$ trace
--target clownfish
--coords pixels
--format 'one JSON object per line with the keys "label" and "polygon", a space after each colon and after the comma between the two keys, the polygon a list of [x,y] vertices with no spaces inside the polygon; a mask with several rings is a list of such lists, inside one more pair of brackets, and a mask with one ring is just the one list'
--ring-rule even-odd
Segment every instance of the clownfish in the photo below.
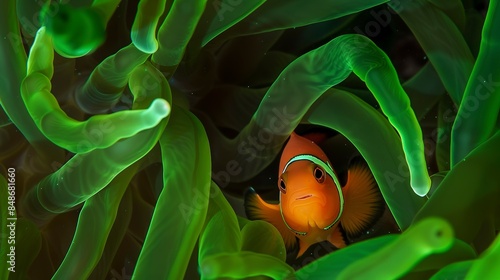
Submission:
{"label": "clownfish", "polygon": [[292,133],[289,140],[284,149],[280,160],[278,185],[279,193],[279,204],[266,203],[251,187],[245,196],[245,210],[248,218],[253,220],[258,219],[267,221],[276,227],[282,236],[287,249],[295,248],[298,242],[299,248],[297,258],[301,256],[311,245],[326,240],[338,248],[342,248],[346,246],[345,236],[355,237],[368,229],[379,216],[384,206],[384,202],[377,185],[367,165],[356,164],[349,167],[347,182],[342,186],[326,155],[319,146],[312,141],[296,134]]}

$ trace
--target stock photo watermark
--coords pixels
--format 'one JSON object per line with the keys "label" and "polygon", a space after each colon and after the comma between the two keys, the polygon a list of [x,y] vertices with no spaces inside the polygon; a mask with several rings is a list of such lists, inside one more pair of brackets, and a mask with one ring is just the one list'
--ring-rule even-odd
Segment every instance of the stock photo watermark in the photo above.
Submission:
{"label": "stock photo watermark", "polygon": [[[458,111],[458,107],[449,108],[444,111],[442,116],[443,122],[449,124],[451,123],[455,129],[460,128],[463,124],[463,122],[469,118],[479,109],[482,102],[488,102],[488,100],[495,92],[500,86],[500,82],[494,81],[491,73],[487,78],[480,75],[475,78],[480,83],[475,86],[474,93],[466,97],[465,97],[461,104],[462,115],[457,115]],[[430,136],[425,138],[424,142],[426,145],[426,155],[428,156],[432,154],[437,145],[450,140],[448,134],[444,131],[437,128],[433,130]]]}
{"label": "stock photo watermark", "polygon": [[[296,114],[290,114],[287,110],[286,106],[281,109],[273,108],[272,112],[273,115],[269,122],[269,127],[264,127],[258,131],[257,135],[250,135],[238,144],[237,150],[239,155],[246,156],[245,161],[249,163],[255,160],[258,156],[265,148],[267,144],[271,143],[276,135],[282,134],[290,123],[296,119]],[[221,188],[225,188],[231,181],[231,178],[240,175],[243,170],[241,163],[234,159],[227,162],[225,170],[222,170],[212,173],[212,178]]]}
{"label": "stock photo watermark", "polygon": [[223,2],[218,0],[213,2],[213,6],[216,11],[218,17],[220,21],[223,21],[225,18],[224,14],[227,12],[231,12],[235,10],[236,7],[240,5],[243,1],[244,0],[230,0]]}
{"label": "stock photo watermark", "polygon": [[16,224],[17,220],[15,200],[16,196],[16,172],[15,168],[10,167],[7,171],[7,177],[8,185],[7,192],[8,190],[7,203],[7,239],[8,248],[7,253],[7,269],[11,272],[15,272],[16,266]]}

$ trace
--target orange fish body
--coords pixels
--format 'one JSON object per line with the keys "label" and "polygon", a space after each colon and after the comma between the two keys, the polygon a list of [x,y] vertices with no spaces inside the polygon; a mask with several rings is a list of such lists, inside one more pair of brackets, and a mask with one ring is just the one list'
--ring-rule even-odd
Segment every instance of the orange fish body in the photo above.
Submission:
{"label": "orange fish body", "polygon": [[346,245],[343,236],[343,231],[349,235],[357,235],[368,227],[380,211],[383,200],[369,169],[359,165],[349,169],[347,185],[342,187],[325,153],[313,142],[292,132],[292,134],[284,150],[280,161],[278,185],[280,192],[279,204],[271,204],[264,201],[253,190],[247,194],[245,203],[247,215],[250,219],[260,219],[268,221],[279,230],[288,249],[295,246],[298,238],[299,242],[299,251],[297,257],[301,256],[312,244],[326,240],[340,249]]}

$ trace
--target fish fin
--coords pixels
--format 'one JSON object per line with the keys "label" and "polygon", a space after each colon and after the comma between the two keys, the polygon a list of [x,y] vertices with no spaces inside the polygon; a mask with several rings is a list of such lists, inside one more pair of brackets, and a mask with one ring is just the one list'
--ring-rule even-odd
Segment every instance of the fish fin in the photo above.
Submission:
{"label": "fish fin", "polygon": [[353,237],[358,235],[369,228],[381,215],[385,206],[384,201],[377,184],[370,170],[364,161],[357,161],[349,167],[348,174],[347,183],[342,189],[344,197],[344,209],[340,221],[342,227],[348,236]]}
{"label": "fish fin", "polygon": [[297,254],[296,258],[298,258],[303,255],[312,244],[310,244],[306,242],[303,240],[299,239],[299,250]]}
{"label": "fish fin", "polygon": [[[329,237],[328,235],[327,241],[329,242],[338,249],[343,248],[346,246],[345,238],[343,233],[341,227],[337,226],[332,230],[332,232]],[[296,258],[298,258],[304,254],[313,243],[309,243],[305,240],[301,239],[299,239],[299,250],[297,255]]]}
{"label": "fish fin", "polygon": [[342,248],[346,246],[346,241],[345,243],[344,235],[339,226],[336,226],[333,230],[331,234],[328,238],[328,241],[336,247],[338,248]]}
{"label": "fish fin", "polygon": [[257,194],[253,188],[250,188],[245,194],[245,200],[244,204],[247,217],[252,220],[256,220],[257,219],[266,221],[272,224],[276,228],[277,228],[283,238],[286,248],[289,249],[293,248],[297,244],[297,239],[293,233],[288,229],[282,219],[279,207],[279,204],[273,204],[267,203]]}

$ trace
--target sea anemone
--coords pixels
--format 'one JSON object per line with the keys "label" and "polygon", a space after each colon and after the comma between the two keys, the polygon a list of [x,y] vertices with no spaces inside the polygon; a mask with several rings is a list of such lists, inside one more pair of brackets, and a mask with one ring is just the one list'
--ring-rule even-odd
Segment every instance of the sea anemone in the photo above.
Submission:
{"label": "sea anemone", "polygon": [[[0,279],[217,279],[221,278],[324,279],[494,279],[500,277],[500,166],[500,1],[444,0],[350,0],[328,1],[279,0],[96,0],[92,1],[50,0],[5,0],[0,5],[0,148],[0,262]],[[322,148],[328,153],[336,170],[344,173],[348,159],[359,155],[367,162],[387,205],[385,214],[368,232],[344,248],[310,248],[302,259],[291,259],[279,231],[266,221],[248,220],[243,211],[243,194],[250,186],[269,199],[277,198],[277,159],[292,131],[320,133],[327,139]]]}

